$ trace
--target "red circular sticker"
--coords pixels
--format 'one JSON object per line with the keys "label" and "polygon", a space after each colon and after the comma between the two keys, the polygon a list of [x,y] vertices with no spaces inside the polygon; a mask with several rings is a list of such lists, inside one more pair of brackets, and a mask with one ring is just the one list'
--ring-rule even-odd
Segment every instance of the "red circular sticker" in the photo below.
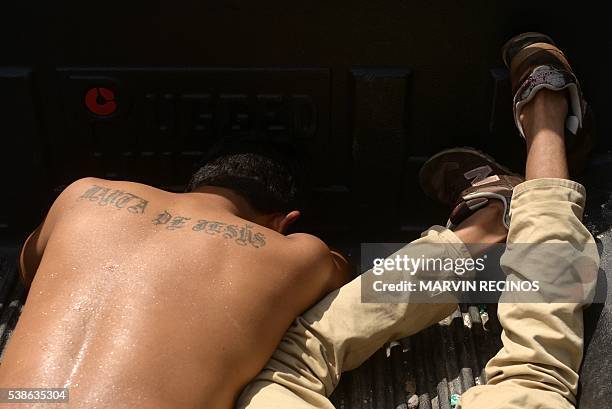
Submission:
{"label": "red circular sticker", "polygon": [[88,110],[92,113],[99,116],[108,116],[113,114],[117,109],[117,105],[114,92],[110,89],[102,87],[97,87],[89,90],[85,96],[85,104]]}

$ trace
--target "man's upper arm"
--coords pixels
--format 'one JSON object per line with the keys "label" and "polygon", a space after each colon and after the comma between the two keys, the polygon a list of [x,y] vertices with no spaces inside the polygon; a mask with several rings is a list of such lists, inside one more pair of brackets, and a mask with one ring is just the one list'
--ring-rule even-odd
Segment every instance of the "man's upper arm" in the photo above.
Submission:
{"label": "man's upper arm", "polygon": [[35,275],[40,263],[49,238],[54,228],[56,223],[66,210],[72,203],[79,193],[81,188],[87,185],[87,183],[91,184],[93,179],[86,178],[78,180],[70,185],[60,194],[51,207],[43,222],[26,240],[21,249],[19,263],[20,276],[24,284],[29,287]]}
{"label": "man's upper arm", "polygon": [[19,260],[19,267],[20,277],[25,286],[29,287],[32,281],[41,259],[44,248],[44,244],[40,237],[42,228],[42,223],[35,231],[30,234],[21,248]]}
{"label": "man's upper arm", "polygon": [[330,281],[331,289],[333,290],[342,286],[349,282],[351,278],[354,268],[350,263],[347,258],[337,251],[332,249],[330,252],[333,262],[335,266],[335,270]]}

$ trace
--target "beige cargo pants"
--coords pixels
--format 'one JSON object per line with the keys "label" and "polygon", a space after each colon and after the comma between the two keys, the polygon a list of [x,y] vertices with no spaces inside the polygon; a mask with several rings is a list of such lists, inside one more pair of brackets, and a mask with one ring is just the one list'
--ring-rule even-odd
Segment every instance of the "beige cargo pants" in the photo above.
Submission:
{"label": "beige cargo pants", "polygon": [[[297,319],[289,329],[265,368],[242,393],[237,404],[237,408],[260,409],[291,409],[334,408],[327,398],[338,384],[341,373],[355,368],[361,364],[386,342],[412,335],[444,318],[457,307],[453,304],[374,304],[361,302],[361,278],[357,278],[328,296]],[[473,387],[461,396],[460,407],[464,409],[574,408],[578,384],[578,371],[583,351],[583,303],[515,303],[507,301],[499,304],[498,315],[504,330],[502,334],[503,348],[486,365],[487,385]],[[549,243],[568,242],[579,248],[595,242],[581,222],[585,200],[585,190],[579,183],[559,179],[538,179],[523,183],[515,189],[511,210],[511,225],[507,243]],[[431,243],[440,254],[427,254],[432,257],[470,257],[466,248],[452,232],[439,226],[424,232],[420,239],[406,246],[398,253],[409,254],[415,246]],[[543,260],[537,271],[525,271],[520,258],[503,256],[501,264],[504,271],[532,279],[542,274],[554,275],[555,260]],[[597,251],[590,251],[587,255],[594,264],[599,262]]]}

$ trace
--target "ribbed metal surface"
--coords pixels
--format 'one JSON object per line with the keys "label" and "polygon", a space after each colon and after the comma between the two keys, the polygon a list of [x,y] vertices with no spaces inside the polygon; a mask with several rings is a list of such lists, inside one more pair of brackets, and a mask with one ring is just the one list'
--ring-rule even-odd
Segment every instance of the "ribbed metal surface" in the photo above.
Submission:
{"label": "ribbed metal surface", "polygon": [[16,246],[9,246],[5,245],[0,247],[0,360],[6,344],[10,337],[15,326],[22,308],[25,295],[24,289],[18,279],[16,262],[18,251]]}
{"label": "ribbed metal surface", "polygon": [[482,307],[462,305],[451,316],[439,323],[413,336],[392,344],[380,350],[358,369],[345,374],[332,399],[337,408],[350,409],[452,409],[451,397],[455,395],[459,396],[472,386],[485,383],[484,368],[487,362],[499,349],[501,345],[500,337],[501,329],[494,310],[489,305],[485,315]]}

